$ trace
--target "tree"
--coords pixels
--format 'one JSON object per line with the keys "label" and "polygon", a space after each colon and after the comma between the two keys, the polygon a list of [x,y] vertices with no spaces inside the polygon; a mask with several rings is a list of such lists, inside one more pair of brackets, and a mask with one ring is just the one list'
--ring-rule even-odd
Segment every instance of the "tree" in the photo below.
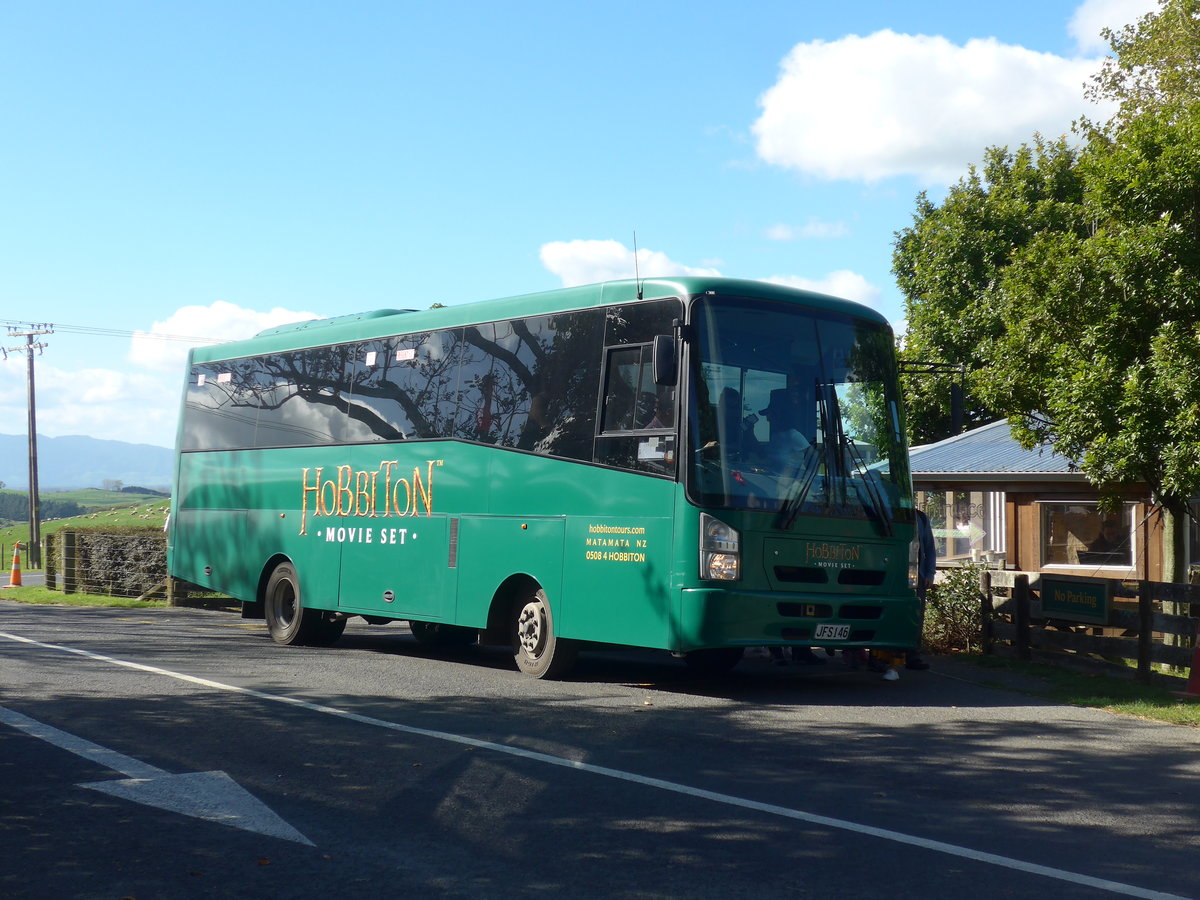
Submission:
{"label": "tree", "polygon": [[[1117,101],[1120,112],[1104,127],[1083,123],[1086,145],[1076,153],[1062,141],[1018,150],[989,149],[982,176],[972,170],[939,207],[920,196],[913,226],[898,235],[893,263],[908,305],[910,336],[903,354],[912,359],[928,353],[969,365],[972,409],[1009,416],[1026,447],[1044,442],[1075,461],[1111,503],[1123,484],[1145,483],[1164,507],[1179,514],[1200,485],[1200,265],[1200,0],[1163,0],[1159,10],[1111,37],[1115,56],[1096,77],[1091,93]],[[913,417],[921,428],[936,429],[938,408],[916,386]]]}
{"label": "tree", "polygon": [[1092,100],[1112,100],[1118,103],[1118,112],[1109,127],[1132,121],[1145,112],[1200,101],[1200,0],[1160,0],[1160,9],[1117,31],[1105,29],[1102,33],[1114,52],[1106,59],[1086,93]]}
{"label": "tree", "polygon": [[1121,484],[1146,483],[1164,506],[1179,513],[1200,489],[1200,308],[1200,100],[1187,106],[1145,111],[1109,136],[1095,136],[1080,160],[1079,172],[1086,189],[1080,209],[1091,225],[1085,233],[1047,230],[1037,235],[1004,267],[996,293],[1003,333],[988,347],[988,370],[979,390],[988,404],[1017,420],[1016,435],[1026,444],[1047,443],[1076,461],[1092,483],[1114,490]]}
{"label": "tree", "polygon": [[[965,367],[964,423],[970,426],[995,420],[997,412],[983,395],[981,381],[991,356],[990,347],[1006,333],[997,297],[1000,274],[1018,252],[1043,231],[1084,234],[1087,226],[1080,216],[1082,193],[1075,151],[1062,139],[1050,143],[1036,137],[1033,144],[1010,153],[1006,148],[988,148],[982,168],[972,167],[938,206],[921,193],[912,225],[897,234],[892,267],[906,300],[908,328],[901,356],[907,362],[933,362]],[[905,390],[909,405],[909,423],[915,441],[927,442],[951,435],[950,386],[956,374],[947,367],[905,375]]]}

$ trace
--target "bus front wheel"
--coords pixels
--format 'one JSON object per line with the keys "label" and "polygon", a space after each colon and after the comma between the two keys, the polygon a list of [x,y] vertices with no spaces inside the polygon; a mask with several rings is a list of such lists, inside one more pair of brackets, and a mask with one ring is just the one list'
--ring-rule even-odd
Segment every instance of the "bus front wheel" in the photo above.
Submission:
{"label": "bus front wheel", "polygon": [[514,604],[512,622],[512,644],[515,662],[521,672],[535,677],[551,679],[563,676],[574,663],[577,653],[575,642],[557,637],[554,632],[552,616],[545,592],[539,588],[528,593]]}
{"label": "bus front wheel", "polygon": [[280,563],[272,572],[267,584],[264,599],[264,614],[270,636],[278,643],[286,645],[314,645],[327,646],[337,641],[345,629],[346,619],[335,614],[303,607],[297,573],[291,563]]}

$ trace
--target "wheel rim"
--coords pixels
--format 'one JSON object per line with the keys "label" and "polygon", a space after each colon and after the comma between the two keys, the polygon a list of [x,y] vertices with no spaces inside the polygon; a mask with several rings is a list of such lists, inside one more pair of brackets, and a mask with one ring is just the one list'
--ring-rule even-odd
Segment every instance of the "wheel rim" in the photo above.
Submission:
{"label": "wheel rim", "polygon": [[517,635],[519,644],[522,650],[528,657],[537,659],[543,651],[546,632],[545,609],[543,604],[539,601],[532,601],[523,607],[518,617],[517,626]]}
{"label": "wheel rim", "polygon": [[283,582],[277,586],[275,596],[275,608],[278,621],[284,627],[290,627],[296,616],[296,591],[290,582]]}

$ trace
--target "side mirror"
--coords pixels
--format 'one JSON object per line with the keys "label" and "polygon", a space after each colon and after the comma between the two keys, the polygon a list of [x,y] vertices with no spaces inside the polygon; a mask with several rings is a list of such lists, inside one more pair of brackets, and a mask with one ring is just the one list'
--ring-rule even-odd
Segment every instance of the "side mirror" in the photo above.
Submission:
{"label": "side mirror", "polygon": [[653,378],[655,383],[660,386],[676,386],[678,379],[678,356],[675,341],[673,335],[656,335],[653,342]]}

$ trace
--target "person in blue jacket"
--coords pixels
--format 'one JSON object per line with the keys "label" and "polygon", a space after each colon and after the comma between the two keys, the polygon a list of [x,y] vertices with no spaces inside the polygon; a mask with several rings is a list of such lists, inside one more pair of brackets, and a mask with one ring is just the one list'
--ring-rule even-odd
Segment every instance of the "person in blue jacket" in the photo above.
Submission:
{"label": "person in blue jacket", "polygon": [[930,521],[924,511],[916,509],[916,521],[918,545],[918,574],[916,591],[919,603],[919,619],[918,646],[907,654],[905,668],[912,670],[927,670],[930,664],[923,659],[920,652],[921,638],[924,624],[928,589],[934,582],[936,575],[936,547]]}

